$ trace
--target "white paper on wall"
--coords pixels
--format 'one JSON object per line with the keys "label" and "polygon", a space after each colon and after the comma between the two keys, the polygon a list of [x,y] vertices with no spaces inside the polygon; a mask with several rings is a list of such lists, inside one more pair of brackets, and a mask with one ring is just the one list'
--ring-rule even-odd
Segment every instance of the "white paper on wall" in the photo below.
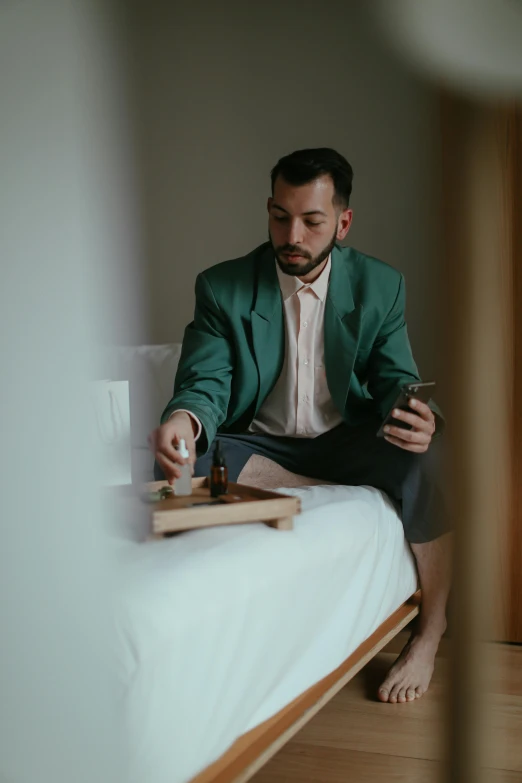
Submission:
{"label": "white paper on wall", "polygon": [[129,381],[119,381],[103,380],[92,382],[90,390],[95,446],[99,453],[98,463],[100,468],[101,484],[108,486],[131,484],[130,412],[129,393]]}

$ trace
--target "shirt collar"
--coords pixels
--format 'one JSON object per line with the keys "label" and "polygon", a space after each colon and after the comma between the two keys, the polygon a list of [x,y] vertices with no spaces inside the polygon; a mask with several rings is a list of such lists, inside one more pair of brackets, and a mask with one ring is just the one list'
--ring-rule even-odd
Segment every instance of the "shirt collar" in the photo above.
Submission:
{"label": "shirt collar", "polygon": [[331,271],[331,254],[323,270],[317,279],[312,284],[306,284],[296,277],[283,273],[276,260],[276,269],[281,291],[283,297],[283,301],[287,301],[292,296],[303,288],[310,288],[323,303],[327,295],[329,279]]}

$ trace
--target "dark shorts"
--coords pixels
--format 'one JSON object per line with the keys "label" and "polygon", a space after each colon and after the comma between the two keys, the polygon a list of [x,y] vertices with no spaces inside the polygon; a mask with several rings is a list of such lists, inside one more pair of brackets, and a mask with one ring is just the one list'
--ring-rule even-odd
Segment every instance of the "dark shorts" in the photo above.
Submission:
{"label": "dark shorts", "polygon": [[[280,437],[247,433],[218,435],[227,462],[229,481],[236,481],[251,455],[258,454],[266,457],[292,472],[316,479],[347,485],[369,485],[384,491],[397,506],[400,512],[407,540],[412,543],[424,543],[435,539],[450,530],[448,514],[440,483],[441,438],[436,438],[424,454],[413,454],[375,436],[381,422],[377,421],[354,428],[342,423],[330,431],[315,438]],[[205,455],[198,457],[195,467],[195,476],[209,476],[214,444]],[[156,465],[156,477],[162,478],[161,472]]]}

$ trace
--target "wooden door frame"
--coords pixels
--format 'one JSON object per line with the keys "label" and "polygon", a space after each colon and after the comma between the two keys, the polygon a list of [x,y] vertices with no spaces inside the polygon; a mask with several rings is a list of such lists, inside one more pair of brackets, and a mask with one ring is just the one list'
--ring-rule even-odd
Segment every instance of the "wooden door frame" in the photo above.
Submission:
{"label": "wooden door frame", "polygon": [[505,129],[501,138],[501,150],[504,156],[507,180],[506,195],[506,211],[511,240],[512,308],[513,330],[513,353],[511,455],[512,475],[511,521],[509,535],[510,544],[509,589],[510,598],[507,637],[509,641],[522,643],[522,107],[512,107],[506,110]]}

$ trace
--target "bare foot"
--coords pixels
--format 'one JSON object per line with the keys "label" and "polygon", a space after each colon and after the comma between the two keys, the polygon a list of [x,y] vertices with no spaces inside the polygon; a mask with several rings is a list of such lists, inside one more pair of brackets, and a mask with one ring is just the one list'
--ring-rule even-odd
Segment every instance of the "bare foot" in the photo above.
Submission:
{"label": "bare foot", "polygon": [[398,703],[409,702],[421,697],[427,690],[433,673],[435,656],[439,644],[440,638],[435,637],[427,638],[420,636],[413,636],[405,646],[395,663],[389,671],[387,676],[378,692],[378,698],[383,702]]}

